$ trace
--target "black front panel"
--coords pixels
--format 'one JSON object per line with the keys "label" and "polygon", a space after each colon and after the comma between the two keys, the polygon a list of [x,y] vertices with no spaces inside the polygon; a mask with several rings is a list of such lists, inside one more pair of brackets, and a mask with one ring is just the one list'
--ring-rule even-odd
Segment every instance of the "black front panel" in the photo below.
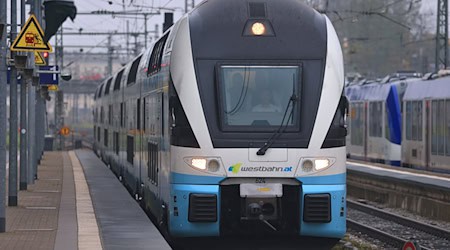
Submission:
{"label": "black front panel", "polygon": [[169,88],[169,111],[170,133],[170,141],[171,145],[184,147],[199,148],[198,140],[196,139],[191,126],[188,120],[185,112],[178,95],[173,85],[172,81],[170,81]]}
{"label": "black front panel", "polygon": [[188,218],[189,222],[217,222],[217,196],[209,194],[190,194],[189,199],[189,214]]}
{"label": "black front panel", "polygon": [[309,195],[305,195],[304,200],[304,214],[303,219],[305,222],[318,223],[327,223],[331,221],[331,201],[330,194],[311,194]]}
{"label": "black front panel", "polygon": [[[205,3],[190,14],[189,21],[193,55],[199,91],[209,130],[214,147],[219,148],[244,147],[260,147],[271,135],[273,131],[226,131],[221,124],[219,113],[221,113],[218,90],[218,76],[216,71],[217,65],[301,65],[302,72],[300,81],[301,85],[300,101],[298,113],[299,127],[297,131],[286,131],[272,147],[307,148],[313,129],[319,104],[323,81],[327,50],[327,30],[325,18],[299,1],[295,0],[277,1],[250,1],[254,3],[264,3],[250,6],[248,1],[236,0],[222,1],[212,0]],[[248,22],[255,19],[255,15],[270,23],[274,36],[245,36],[243,32]]]}
{"label": "black front panel", "polygon": [[322,148],[342,147],[346,145],[346,141],[347,129],[345,122],[345,118],[347,111],[348,113],[349,106],[347,98],[343,95],[342,95],[338,106],[336,110],[335,115],[331,124],[325,140],[322,145]]}

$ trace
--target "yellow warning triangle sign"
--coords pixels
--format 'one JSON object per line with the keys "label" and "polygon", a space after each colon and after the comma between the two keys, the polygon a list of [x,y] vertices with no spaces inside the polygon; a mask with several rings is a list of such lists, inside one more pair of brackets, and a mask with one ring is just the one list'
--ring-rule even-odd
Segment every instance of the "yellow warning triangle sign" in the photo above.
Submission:
{"label": "yellow warning triangle sign", "polygon": [[35,57],[35,65],[44,66],[46,65],[46,62],[44,58],[43,57],[40,52],[34,51]]}
{"label": "yellow warning triangle sign", "polygon": [[37,20],[35,16],[31,15],[27,21],[17,37],[12,44],[10,48],[11,51],[45,51],[52,52],[52,47],[48,42],[44,44],[44,33]]}

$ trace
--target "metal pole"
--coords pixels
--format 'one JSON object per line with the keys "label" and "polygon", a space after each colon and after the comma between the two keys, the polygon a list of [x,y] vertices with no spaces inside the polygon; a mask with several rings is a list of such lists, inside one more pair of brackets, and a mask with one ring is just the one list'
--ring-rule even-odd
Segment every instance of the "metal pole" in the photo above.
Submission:
{"label": "metal pole", "polygon": [[[20,190],[27,190],[27,158],[28,160],[27,153],[28,155],[27,148],[27,87],[28,81],[22,74],[22,81],[20,87],[20,125],[21,129],[20,138],[20,187],[19,185]],[[26,7],[25,4],[25,0],[21,0],[21,20],[22,28],[25,23],[25,11]]]}
{"label": "metal pole", "polygon": [[6,204],[5,200],[6,194],[5,192],[6,188],[6,79],[7,75],[6,56],[7,47],[6,40],[7,11],[7,5],[6,0],[0,0],[0,26],[4,27],[0,32],[0,100],[0,233],[6,231]]}
{"label": "metal pole", "polygon": [[188,11],[188,0],[185,0],[185,13],[189,12]]}
{"label": "metal pole", "polygon": [[138,51],[138,46],[137,35],[134,36],[135,44],[135,51],[134,56],[137,56],[139,52]]}
{"label": "metal pole", "polygon": [[159,25],[157,24],[155,24],[154,40],[155,41],[157,41],[159,37]]}
{"label": "metal pole", "polygon": [[108,65],[107,69],[108,77],[112,75],[112,70],[113,50],[111,43],[112,41],[112,37],[110,34],[108,37]]}
{"label": "metal pole", "polygon": [[36,153],[37,151],[36,158],[37,164],[40,164],[40,161],[42,157],[42,153],[41,149],[42,143],[42,118],[43,114],[42,109],[42,101],[41,92],[40,88],[36,90]]}
{"label": "metal pole", "polygon": [[144,22],[145,32],[144,30],[145,35],[144,35],[145,37],[144,38],[145,50],[147,47],[148,31],[147,28],[147,14],[144,14]]}
{"label": "metal pole", "polygon": [[20,138],[20,190],[27,190],[27,158],[28,160],[27,153],[27,83],[27,79],[22,75],[22,80],[20,88],[21,88],[20,95],[20,125],[21,129]]}
{"label": "metal pole", "polygon": [[[35,138],[36,140],[35,133],[35,124],[36,122],[35,115],[36,110],[35,109],[36,104],[35,93],[35,88],[32,81],[29,89],[28,98],[28,124],[27,122],[28,127],[27,132],[28,130],[28,140],[27,138],[28,144],[28,184],[34,184],[35,178],[36,151],[35,150],[36,143]],[[40,8],[39,1],[34,1],[31,4],[31,13],[35,15],[39,22],[39,10]]]}
{"label": "metal pole", "polygon": [[[41,119],[43,114],[41,102],[42,102],[41,92],[41,88],[39,84],[40,83],[37,83],[36,88],[36,103],[35,110],[36,108],[36,113],[35,120],[36,118],[35,129],[35,144],[36,142],[35,151],[35,179],[37,179],[37,175],[38,173],[37,168],[40,163],[41,157],[42,156],[41,151],[42,142],[41,137],[43,136],[41,126]],[[42,16],[42,0],[37,0],[35,1],[37,5],[35,11],[36,9],[37,18],[43,29],[45,29],[45,27]]]}
{"label": "metal pole", "polygon": [[35,160],[35,138],[34,133],[35,133],[34,129],[35,119],[35,107],[36,103],[35,98],[35,87],[31,84],[28,90],[28,127],[27,132],[28,130],[28,140],[27,138],[28,144],[28,183],[30,184],[34,184],[35,176],[34,170]]}
{"label": "metal pole", "polygon": [[435,66],[435,70],[444,69],[447,67],[448,63],[448,0],[438,0],[437,26],[436,37],[436,47]]}
{"label": "metal pole", "polygon": [[128,62],[130,53],[129,46],[129,22],[127,19],[126,23],[127,25],[126,30],[127,28],[126,33],[126,46],[127,56],[127,60]]}
{"label": "metal pole", "polygon": [[[17,140],[18,136],[17,129],[18,125],[17,104],[17,71],[15,66],[11,66],[10,89],[10,106],[9,147],[9,171],[8,194],[8,206],[17,206]],[[11,0],[11,21],[10,40],[14,41],[16,36],[17,30],[17,0]],[[13,59],[15,53],[11,52],[11,58]]]}

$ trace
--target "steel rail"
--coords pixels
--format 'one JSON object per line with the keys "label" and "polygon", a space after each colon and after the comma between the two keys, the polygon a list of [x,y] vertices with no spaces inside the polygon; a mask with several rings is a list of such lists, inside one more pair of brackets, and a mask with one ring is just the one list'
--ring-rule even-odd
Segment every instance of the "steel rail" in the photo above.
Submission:
{"label": "steel rail", "polygon": [[383,219],[395,222],[395,223],[421,231],[450,241],[450,231],[428,224],[410,219],[390,212],[379,209],[375,207],[359,203],[353,201],[347,200],[347,206],[353,209],[359,210],[360,211]]}
{"label": "steel rail", "polygon": [[[351,230],[365,234],[372,238],[379,240],[384,243],[398,249],[402,248],[405,243],[409,241],[408,240],[392,235],[375,228],[366,225],[347,218],[347,225]],[[421,246],[421,249],[425,250],[430,249]]]}

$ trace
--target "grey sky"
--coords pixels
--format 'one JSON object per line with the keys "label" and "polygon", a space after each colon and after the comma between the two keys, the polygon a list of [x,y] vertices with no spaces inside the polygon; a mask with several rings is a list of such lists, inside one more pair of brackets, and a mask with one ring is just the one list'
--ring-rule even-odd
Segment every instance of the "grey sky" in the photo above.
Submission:
{"label": "grey sky", "polygon": [[[145,12],[153,12],[157,10],[149,7],[158,7],[173,8],[174,17],[174,21],[178,20],[184,13],[185,0],[97,0],[93,1],[87,0],[74,0],[79,13],[88,12],[99,10],[122,11],[128,11],[137,10]],[[128,18],[118,17],[113,18],[111,15],[78,15],[74,22],[67,20],[64,24],[65,32],[78,32],[81,27],[84,32],[111,32],[115,31],[122,32],[126,32],[126,20],[129,20],[129,27],[131,32],[144,32],[144,23],[141,16],[134,17],[128,16]],[[64,36],[64,45],[86,45],[93,46],[98,45],[105,46],[107,43],[107,36]],[[155,28],[155,24],[159,24],[159,35],[161,35],[162,26],[164,14],[163,13],[171,10],[161,10],[161,14],[149,17],[148,23],[148,30],[152,32]],[[437,0],[422,0],[423,6],[423,13],[430,13],[430,20],[434,20],[437,6]],[[112,45],[117,46],[126,47],[126,36],[113,36]],[[83,51],[100,52],[106,52],[106,48],[94,48],[86,47]],[[78,51],[80,48],[72,48],[66,47],[66,51]],[[144,44],[143,36],[140,36],[138,43]],[[204,0],[195,0],[196,5]],[[134,39],[133,39],[130,46],[133,47]],[[54,40],[51,40],[52,44],[54,44]]]}
{"label": "grey sky", "polygon": [[[158,7],[173,8],[174,20],[179,19],[184,13],[185,0],[125,0],[125,6],[122,0],[99,0],[95,1],[81,0],[74,0],[79,13],[89,12],[98,10],[121,11],[131,11],[136,10],[144,12],[154,12],[158,10],[149,7]],[[81,27],[84,32],[111,32],[115,31],[122,32],[126,32],[126,20],[129,20],[129,28],[130,32],[144,32],[144,23],[142,15],[134,17],[129,15],[127,18],[119,17],[114,18],[110,15],[78,15],[73,23],[68,19],[64,24],[64,32],[78,32]],[[107,40],[107,36],[64,36],[64,45],[106,45]],[[162,33],[162,25],[164,17],[164,12],[172,12],[169,10],[161,10],[161,14],[149,17],[147,24],[149,32],[155,30],[155,24],[159,24],[159,37]],[[113,45],[125,47],[126,43],[126,36],[113,36]],[[143,35],[139,39],[139,43],[143,44],[144,40]],[[106,51],[106,49],[94,49],[90,51]],[[68,51],[79,50],[74,48],[67,48]],[[85,48],[85,52],[91,48]],[[194,1],[199,4],[200,0]]]}

